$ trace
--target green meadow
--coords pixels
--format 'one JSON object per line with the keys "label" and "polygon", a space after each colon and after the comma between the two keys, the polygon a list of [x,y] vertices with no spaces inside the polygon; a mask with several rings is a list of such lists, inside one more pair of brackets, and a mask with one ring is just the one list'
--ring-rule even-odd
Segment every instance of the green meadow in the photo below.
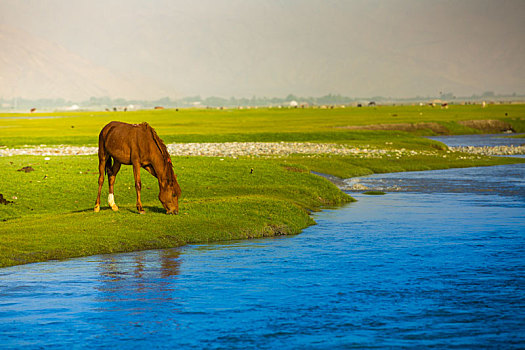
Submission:
{"label": "green meadow", "polygon": [[[377,137],[386,138],[390,137],[379,132],[374,133],[345,129],[350,126],[362,127],[366,125],[385,124],[401,124],[435,123],[443,126],[446,134],[464,134],[481,133],[481,131],[461,125],[460,122],[468,120],[499,120],[510,123],[516,132],[525,132],[525,105],[490,105],[483,109],[478,105],[452,105],[448,109],[426,106],[380,106],[376,107],[323,109],[315,108],[300,109],[278,108],[208,110],[203,109],[156,110],[129,112],[63,112],[24,114],[0,114],[0,146],[14,146],[48,144],[96,145],[100,129],[110,121],[115,120],[137,123],[148,121],[157,131],[167,143],[176,142],[286,141],[353,142],[358,143],[374,142]],[[431,130],[423,128],[411,133],[419,135],[432,135],[436,133]]]}
{"label": "green meadow", "polygon": [[[100,213],[93,212],[97,189],[98,161],[96,156],[14,156],[0,157],[0,194],[11,203],[0,205],[0,266],[7,266],[98,254],[171,247],[194,243],[295,234],[314,222],[309,213],[324,207],[343,205],[354,200],[324,178],[310,173],[314,171],[345,178],[376,173],[493,165],[520,162],[524,159],[477,156],[451,152],[442,144],[420,136],[436,133],[430,129],[418,128],[409,132],[397,130],[358,130],[347,127],[366,125],[436,123],[444,127],[451,134],[483,132],[460,124],[466,120],[499,120],[509,124],[518,132],[525,132],[525,105],[491,105],[483,109],[479,106],[451,106],[447,109],[414,106],[314,109],[195,110],[191,109],[129,112],[101,112],[14,114],[0,114],[0,145],[3,149],[35,145],[96,145],[100,129],[109,121],[118,120],[132,123],[149,122],[166,143],[179,142],[286,141],[336,143],[354,147],[389,150],[384,156],[376,157],[321,155],[298,155],[267,157],[173,157],[173,162],[183,193],[180,204],[180,215],[166,216],[159,201],[157,180],[146,172],[142,172],[142,199],[147,215],[139,215],[135,207],[135,192],[131,167],[123,166],[115,183],[115,199],[121,210],[114,212],[106,206],[107,178],[103,190],[103,207]],[[17,171],[30,166],[34,171],[29,172]]]}

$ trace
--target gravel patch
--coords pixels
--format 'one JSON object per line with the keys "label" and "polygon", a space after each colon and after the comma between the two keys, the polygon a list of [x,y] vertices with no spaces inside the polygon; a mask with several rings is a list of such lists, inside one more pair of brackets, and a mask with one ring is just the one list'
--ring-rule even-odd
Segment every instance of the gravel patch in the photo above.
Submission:
{"label": "gravel patch", "polygon": [[[318,143],[306,143],[286,142],[274,143],[252,142],[231,142],[229,143],[187,143],[181,144],[175,143],[166,145],[171,156],[203,156],[226,157],[249,156],[283,155],[298,154],[326,154],[380,156],[389,152],[384,150],[361,148],[349,148],[338,144]],[[0,148],[0,156],[29,155],[53,156],[68,155],[92,155],[98,153],[98,147],[72,146],[65,146],[49,147],[45,145],[34,147],[12,148]]]}
{"label": "gravel patch", "polygon": [[521,155],[525,154],[525,146],[515,146],[511,145],[512,146],[486,146],[478,147],[474,146],[448,147],[453,151],[482,155],[494,156],[497,155]]}
{"label": "gravel patch", "polygon": [[44,145],[40,145],[42,146],[32,147],[26,146],[22,148],[0,148],[0,156],[30,155],[53,156],[78,155],[90,155],[98,153],[98,147],[72,146],[64,146],[48,147]]}
{"label": "gravel patch", "polygon": [[199,143],[171,144],[167,146],[171,155],[178,156],[184,156],[186,155],[232,157],[241,156],[274,156],[296,154],[325,154],[348,155],[379,155],[387,152],[383,150],[371,149],[349,148],[338,144],[320,143],[308,143],[290,142],[270,143],[248,142],[231,142],[229,143]]}
{"label": "gravel patch", "polygon": [[[175,143],[166,145],[171,156],[200,156],[223,157],[256,156],[284,156],[294,154],[301,154],[318,155],[327,154],[353,156],[364,158],[372,158],[412,156],[436,153],[428,151],[391,150],[349,147],[342,145],[330,143],[288,142],[269,143],[261,142],[231,142],[227,143]],[[98,147],[76,146],[68,146],[64,145],[53,147],[42,145],[36,147],[8,148],[0,148],[0,156],[30,155],[51,156],[76,155],[93,155],[98,153]],[[510,146],[476,147],[450,147],[450,150],[479,155],[514,155],[525,154],[525,146]]]}

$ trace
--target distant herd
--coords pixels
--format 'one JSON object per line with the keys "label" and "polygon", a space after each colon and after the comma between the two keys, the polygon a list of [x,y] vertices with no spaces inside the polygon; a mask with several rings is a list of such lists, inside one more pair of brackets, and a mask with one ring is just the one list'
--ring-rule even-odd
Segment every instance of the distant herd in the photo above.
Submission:
{"label": "distant herd", "polygon": [[[483,109],[489,104],[496,104],[496,102],[476,101],[453,102],[455,103],[444,102],[440,100],[435,100],[430,102],[410,102],[397,104],[392,102],[383,103],[379,104],[375,101],[371,101],[365,104],[361,103],[341,104],[319,105],[311,105],[305,102],[299,103],[293,101],[288,105],[266,106],[239,106],[231,107],[219,106],[201,106],[201,108],[222,110],[229,109],[237,109],[241,110],[246,109],[271,108],[276,108],[280,109],[285,108],[289,108],[294,109],[299,108],[304,109],[308,108],[329,109],[353,107],[357,107],[360,108],[364,106],[372,107],[383,106],[390,106],[417,105],[422,106],[426,105],[432,107],[440,107],[443,109],[448,109],[449,105],[453,104],[462,105],[475,105],[479,104]],[[117,112],[121,111],[125,112],[136,109],[136,105],[129,107],[119,107],[105,108],[105,112]],[[171,109],[179,112],[179,108],[175,108],[160,106],[155,106],[151,109],[158,110]],[[37,111],[37,108],[31,108],[30,111],[32,113]],[[509,102],[502,101],[497,104],[505,104]],[[73,110],[78,110],[78,107]]]}

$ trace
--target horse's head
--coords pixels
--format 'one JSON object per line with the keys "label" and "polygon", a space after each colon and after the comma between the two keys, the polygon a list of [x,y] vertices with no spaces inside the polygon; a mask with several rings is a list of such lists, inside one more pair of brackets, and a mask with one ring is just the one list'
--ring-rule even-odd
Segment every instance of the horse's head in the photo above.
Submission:
{"label": "horse's head", "polygon": [[166,182],[160,186],[159,199],[163,205],[166,210],[167,214],[178,214],[179,210],[179,204],[178,202],[181,195],[181,190],[179,184],[178,184],[176,175],[173,174],[173,178]]}

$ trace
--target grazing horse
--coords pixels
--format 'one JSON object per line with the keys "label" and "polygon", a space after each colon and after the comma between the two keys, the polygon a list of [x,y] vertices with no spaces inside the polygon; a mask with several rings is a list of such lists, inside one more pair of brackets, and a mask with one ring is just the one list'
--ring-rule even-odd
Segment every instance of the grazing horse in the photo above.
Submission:
{"label": "grazing horse", "polygon": [[96,212],[100,212],[100,197],[104,179],[104,173],[108,173],[109,190],[108,203],[114,211],[118,210],[114,198],[114,186],[115,178],[122,164],[133,166],[133,170],[137,197],[136,206],[140,214],[144,214],[140,193],[141,189],[140,168],[142,167],[158,179],[159,187],[159,199],[168,214],[178,214],[178,199],[182,193],[174,173],[171,160],[166,147],[155,131],[148,123],[136,124],[130,124],[113,121],[106,125],[99,134],[99,148],[98,152],[99,164],[98,194],[94,210]]}

